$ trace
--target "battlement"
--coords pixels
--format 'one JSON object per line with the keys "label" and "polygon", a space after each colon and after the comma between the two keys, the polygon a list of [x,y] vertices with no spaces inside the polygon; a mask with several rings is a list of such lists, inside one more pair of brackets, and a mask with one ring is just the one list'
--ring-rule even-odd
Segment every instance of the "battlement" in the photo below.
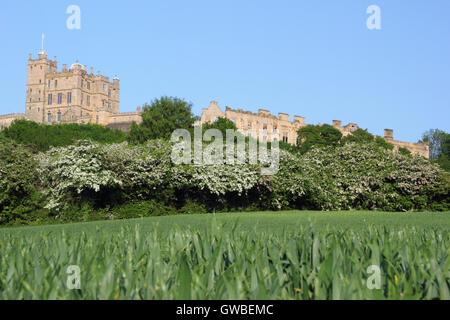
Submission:
{"label": "battlement", "polygon": [[[302,127],[306,126],[306,118],[295,115],[292,123],[288,113],[279,113],[277,117],[271,114],[269,110],[259,109],[257,113],[241,110],[243,109],[233,109],[229,107],[225,107],[225,112],[221,111],[216,101],[212,101],[209,108],[203,108],[200,123],[211,123],[217,120],[218,117],[224,117],[234,122],[238,130],[245,134],[252,132],[258,132],[262,130],[265,134],[262,138],[268,141],[280,140],[295,145],[297,144],[297,131]],[[393,130],[386,128],[384,140],[394,145],[394,151],[398,151],[399,148],[405,148],[414,154],[418,154],[426,158],[429,158],[429,145],[426,143],[414,143],[397,141],[393,140]],[[332,120],[332,126],[341,132],[344,137],[359,129],[358,123],[349,123],[343,127],[341,120]]]}
{"label": "battlement", "polygon": [[17,113],[10,113],[12,114],[0,115],[0,119],[2,120],[7,119],[14,119],[25,118],[25,114]]}
{"label": "battlement", "polygon": [[26,119],[25,114],[17,113],[11,113],[13,114],[1,115],[0,116],[0,130],[1,130],[10,126],[11,125],[13,121],[18,120]]}

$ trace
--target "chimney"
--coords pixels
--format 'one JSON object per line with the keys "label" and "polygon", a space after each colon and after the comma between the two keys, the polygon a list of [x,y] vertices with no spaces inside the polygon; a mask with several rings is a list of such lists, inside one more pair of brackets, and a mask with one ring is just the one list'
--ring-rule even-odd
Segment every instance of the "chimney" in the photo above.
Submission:
{"label": "chimney", "polygon": [[91,67],[91,75],[95,74],[94,73],[94,69],[95,68]]}
{"label": "chimney", "polygon": [[67,72],[67,64],[63,64],[62,72],[63,70],[63,72]]}

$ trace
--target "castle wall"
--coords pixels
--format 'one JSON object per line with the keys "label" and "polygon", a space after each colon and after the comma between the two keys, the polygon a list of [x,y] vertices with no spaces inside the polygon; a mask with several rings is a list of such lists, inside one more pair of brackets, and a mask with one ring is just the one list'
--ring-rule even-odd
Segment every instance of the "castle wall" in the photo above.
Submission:
{"label": "castle wall", "polygon": [[0,115],[0,130],[9,127],[14,120],[21,120],[26,119],[25,114],[22,114],[15,113],[11,114],[5,115]]}
{"label": "castle wall", "polygon": [[268,110],[261,109],[256,113],[240,110],[236,110],[226,107],[225,113],[221,111],[216,102],[212,101],[209,107],[203,110],[201,118],[201,123],[212,123],[219,117],[224,117],[234,122],[238,130],[243,134],[247,134],[251,133],[255,138],[259,135],[261,139],[266,140],[270,142],[276,140],[284,141],[295,145],[297,137],[297,131],[300,127],[305,126],[305,118],[297,116],[293,117],[295,121],[291,122],[288,114],[279,114],[278,118],[270,114]]}
{"label": "castle wall", "polygon": [[[293,122],[291,122],[288,114],[283,113],[279,113],[278,117],[271,115],[269,111],[261,109],[256,113],[240,110],[236,110],[226,107],[225,113],[222,112],[216,102],[212,101],[209,107],[203,110],[200,123],[212,123],[219,117],[224,117],[234,122],[237,128],[241,133],[246,134],[250,131],[255,133],[254,137],[260,136],[261,139],[267,139],[268,142],[276,140],[283,141],[295,145],[297,144],[297,131],[302,127],[306,126],[305,117],[295,116]],[[394,145],[394,151],[398,151],[401,147],[408,149],[411,153],[420,155],[428,159],[429,157],[429,143],[412,143],[393,140],[393,130],[385,129],[385,140]],[[350,123],[342,127],[342,122],[338,120],[333,120],[333,127],[339,130],[345,137],[360,128],[356,123]]]}

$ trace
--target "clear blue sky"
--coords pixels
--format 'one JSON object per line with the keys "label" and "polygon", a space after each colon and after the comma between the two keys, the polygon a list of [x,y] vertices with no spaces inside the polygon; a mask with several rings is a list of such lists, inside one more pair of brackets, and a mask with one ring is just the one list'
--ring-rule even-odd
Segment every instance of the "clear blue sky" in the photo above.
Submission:
{"label": "clear blue sky", "polygon": [[[110,77],[118,75],[121,80],[121,111],[134,111],[136,107],[163,95],[176,96],[192,102],[197,115],[213,100],[217,100],[222,109],[227,106],[253,111],[263,107],[275,114],[282,112],[304,116],[309,124],[331,123],[333,119],[357,123],[376,135],[383,135],[383,128],[394,128],[394,139],[416,142],[425,130],[436,127],[450,132],[450,0],[370,0],[222,1],[131,1],[31,1],[17,0],[3,2],[0,11],[0,70],[0,113],[24,112],[27,58],[30,52],[36,57],[41,45],[41,32],[46,34],[45,46],[49,57],[58,56],[59,68],[76,60]],[[367,7],[374,4],[381,8],[382,29],[371,31],[366,28]],[[73,3],[81,8],[81,30],[68,30],[66,8]]]}

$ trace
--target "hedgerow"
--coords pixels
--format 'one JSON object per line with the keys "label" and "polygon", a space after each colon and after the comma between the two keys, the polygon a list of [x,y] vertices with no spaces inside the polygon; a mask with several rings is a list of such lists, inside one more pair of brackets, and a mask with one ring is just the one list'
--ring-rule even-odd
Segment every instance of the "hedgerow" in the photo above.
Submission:
{"label": "hedgerow", "polygon": [[0,143],[2,149],[0,177],[1,194],[0,203],[2,224],[12,220],[12,210],[18,212],[28,205],[26,213],[36,209],[30,202],[37,203],[52,215],[60,219],[77,220],[81,219],[77,211],[101,213],[99,218],[111,216],[110,211],[128,204],[143,201],[143,207],[137,211],[152,215],[151,211],[191,213],[198,207],[199,212],[226,211],[300,209],[335,210],[365,209],[391,211],[434,210],[449,210],[449,176],[435,164],[421,157],[395,153],[375,143],[364,144],[349,142],[338,146],[318,148],[314,147],[304,154],[280,150],[280,169],[274,176],[262,176],[259,165],[174,165],[170,159],[172,147],[170,141],[152,140],[142,145],[129,145],[125,143],[105,145],[89,141],[80,141],[71,146],[53,148],[46,152],[34,155],[24,147],[8,142]]}

